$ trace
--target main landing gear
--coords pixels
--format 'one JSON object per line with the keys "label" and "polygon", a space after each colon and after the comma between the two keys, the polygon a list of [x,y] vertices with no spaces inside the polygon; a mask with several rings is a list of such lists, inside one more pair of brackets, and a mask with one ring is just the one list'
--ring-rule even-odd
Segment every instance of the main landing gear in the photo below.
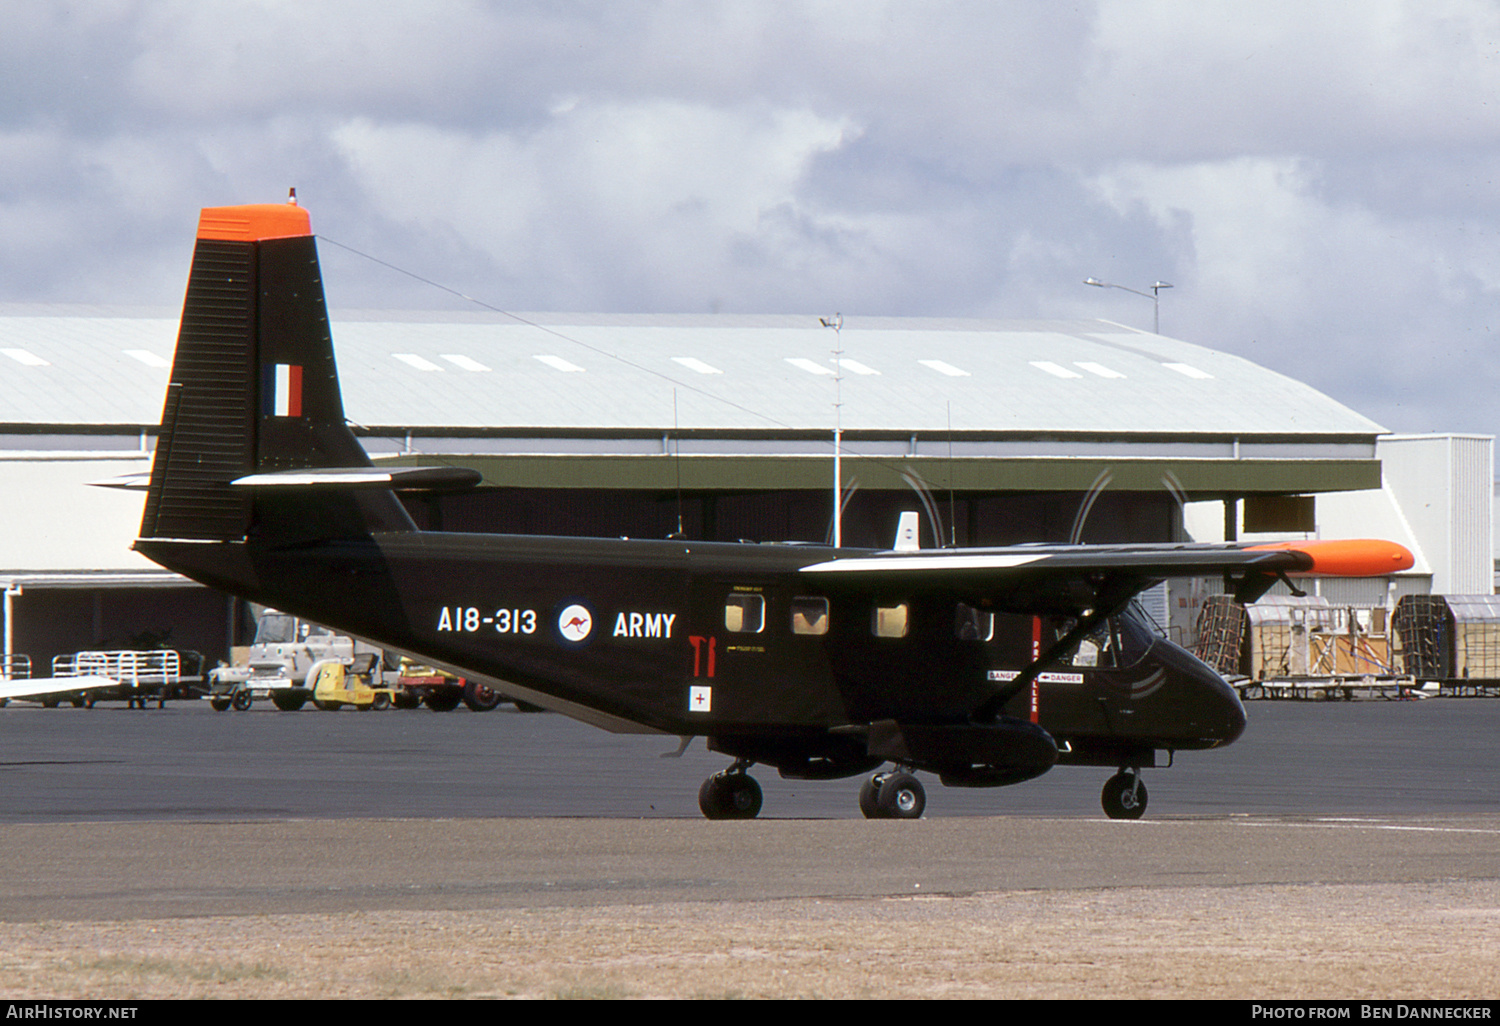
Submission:
{"label": "main landing gear", "polygon": [[1140,778],[1139,769],[1124,768],[1105,782],[1101,797],[1101,804],[1107,816],[1112,819],[1140,819],[1146,810],[1148,798],[1147,790]]}
{"label": "main landing gear", "polygon": [[[710,819],[751,819],[758,815],[762,806],[763,794],[759,785],[746,771],[754,764],[746,760],[739,760],[729,768],[706,779],[699,790],[699,805],[704,816]],[[859,807],[867,819],[919,819],[924,813],[926,800],[925,789],[913,774],[899,770],[877,773],[867,779],[860,790]]]}
{"label": "main landing gear", "polygon": [[919,780],[912,774],[899,771],[878,773],[868,778],[861,788],[858,807],[867,819],[916,819],[921,817],[925,809],[925,791]]}
{"label": "main landing gear", "polygon": [[760,786],[746,771],[752,763],[745,760],[739,760],[727,770],[709,777],[700,787],[699,796],[700,809],[707,819],[751,819],[757,816],[762,806],[763,795]]}

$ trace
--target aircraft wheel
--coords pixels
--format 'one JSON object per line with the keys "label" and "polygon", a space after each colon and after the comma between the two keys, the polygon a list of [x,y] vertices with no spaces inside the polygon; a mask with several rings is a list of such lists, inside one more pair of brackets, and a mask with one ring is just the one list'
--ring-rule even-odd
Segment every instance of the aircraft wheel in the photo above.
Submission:
{"label": "aircraft wheel", "polygon": [[877,773],[868,778],[861,787],[858,802],[861,813],[868,819],[886,818],[879,806],[879,795],[882,782],[890,774],[884,773]]}
{"label": "aircraft wheel", "polygon": [[469,709],[476,712],[492,711],[502,703],[503,696],[486,686],[470,680],[464,685],[462,699]]}
{"label": "aircraft wheel", "polygon": [[1101,804],[1107,816],[1112,819],[1140,819],[1146,810],[1148,799],[1147,790],[1138,773],[1121,771],[1105,782],[1101,798]]}
{"label": "aircraft wheel", "polygon": [[247,690],[240,690],[233,695],[231,703],[233,707],[236,711],[246,711],[250,710],[253,704],[253,698],[251,692]]}
{"label": "aircraft wheel", "polygon": [[227,711],[231,706],[231,700],[228,698],[215,697],[210,699],[210,704],[212,709],[217,712]]}
{"label": "aircraft wheel", "polygon": [[877,803],[883,818],[908,819],[919,819],[925,810],[925,789],[913,774],[898,772],[888,776],[879,785]]}
{"label": "aircraft wheel", "polygon": [[756,817],[761,809],[763,798],[762,790],[754,779],[744,772],[725,772],[709,777],[700,788],[699,797],[700,809],[707,819],[750,819]]}

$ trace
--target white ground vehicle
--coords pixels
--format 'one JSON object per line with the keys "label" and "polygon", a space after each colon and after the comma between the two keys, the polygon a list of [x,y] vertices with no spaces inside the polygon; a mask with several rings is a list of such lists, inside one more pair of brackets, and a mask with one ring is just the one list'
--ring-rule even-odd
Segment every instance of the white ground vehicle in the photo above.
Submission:
{"label": "white ground vehicle", "polygon": [[250,647],[245,665],[219,668],[212,672],[210,700],[214,710],[248,710],[255,701],[268,698],[280,709],[287,711],[299,709],[314,696],[307,686],[307,675],[316,664],[330,659],[352,668],[357,657],[370,675],[378,680],[382,661],[382,652],[321,626],[275,610],[265,610],[260,617],[254,642]]}

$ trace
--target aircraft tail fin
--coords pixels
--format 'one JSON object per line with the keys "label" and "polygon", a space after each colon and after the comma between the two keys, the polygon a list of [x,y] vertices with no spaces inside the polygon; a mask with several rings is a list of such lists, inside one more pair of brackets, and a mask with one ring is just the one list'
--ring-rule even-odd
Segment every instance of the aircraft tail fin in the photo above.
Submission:
{"label": "aircraft tail fin", "polygon": [[312,469],[370,468],[370,460],[345,422],[315,242],[306,211],[291,203],[203,209],[140,534],[142,539],[233,540],[257,534],[285,542],[366,535],[373,530],[411,530],[413,526],[392,491],[327,488],[261,490],[234,482],[253,476]]}

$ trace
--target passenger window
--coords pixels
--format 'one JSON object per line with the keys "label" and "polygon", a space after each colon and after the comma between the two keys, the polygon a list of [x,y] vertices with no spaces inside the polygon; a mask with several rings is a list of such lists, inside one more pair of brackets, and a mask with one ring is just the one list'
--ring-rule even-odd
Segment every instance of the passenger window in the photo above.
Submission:
{"label": "passenger window", "polygon": [[737,594],[729,597],[726,602],[724,620],[726,630],[737,633],[760,633],[764,626],[764,597],[757,595],[747,595]]}
{"label": "passenger window", "polygon": [[908,605],[904,603],[887,607],[876,607],[874,611],[872,629],[875,636],[881,637],[898,638],[906,636],[908,628]]}
{"label": "passenger window", "polygon": [[802,635],[822,635],[828,633],[829,621],[829,606],[827,598],[813,597],[797,597],[792,600],[792,633]]}
{"label": "passenger window", "polygon": [[995,628],[995,618],[993,613],[984,611],[960,602],[956,609],[955,634],[959,639],[987,642],[993,640]]}

